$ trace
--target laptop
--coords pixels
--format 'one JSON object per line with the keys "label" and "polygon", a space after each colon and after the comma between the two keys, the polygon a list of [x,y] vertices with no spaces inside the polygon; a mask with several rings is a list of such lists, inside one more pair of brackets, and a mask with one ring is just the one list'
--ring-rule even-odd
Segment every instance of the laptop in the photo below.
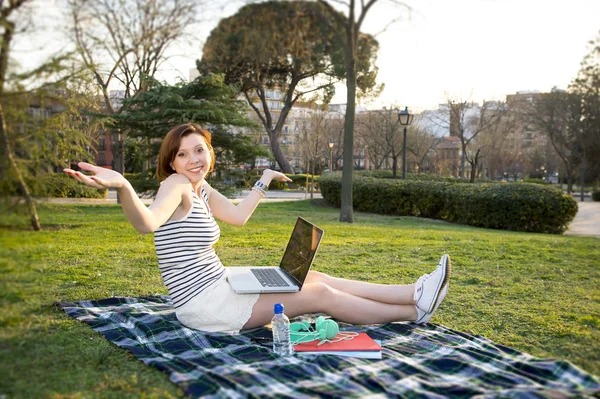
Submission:
{"label": "laptop", "polygon": [[239,294],[296,292],[300,291],[311,267],[324,233],[321,229],[304,219],[299,217],[293,230],[279,267],[275,266],[255,267],[227,267],[229,274],[227,279],[233,290]]}

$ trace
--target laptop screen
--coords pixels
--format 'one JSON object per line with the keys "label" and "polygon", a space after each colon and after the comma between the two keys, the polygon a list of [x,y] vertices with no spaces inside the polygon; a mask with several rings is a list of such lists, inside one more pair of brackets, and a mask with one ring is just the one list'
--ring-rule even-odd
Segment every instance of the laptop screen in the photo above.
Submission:
{"label": "laptop screen", "polygon": [[281,262],[280,267],[295,279],[301,288],[305,280],[317,251],[323,234],[323,230],[315,226],[309,222],[299,217],[294,228]]}

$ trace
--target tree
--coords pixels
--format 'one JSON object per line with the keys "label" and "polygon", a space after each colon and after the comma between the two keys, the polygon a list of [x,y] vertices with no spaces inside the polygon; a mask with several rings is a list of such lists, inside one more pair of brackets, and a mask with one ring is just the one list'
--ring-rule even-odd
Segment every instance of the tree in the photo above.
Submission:
{"label": "tree", "polygon": [[329,147],[327,143],[332,132],[332,126],[328,117],[327,113],[321,110],[314,110],[307,119],[302,123],[300,140],[305,157],[308,161],[312,177],[311,184],[311,199],[313,198],[314,188],[314,176],[316,172],[316,166],[318,161],[323,159],[324,153]]}
{"label": "tree", "polygon": [[213,139],[212,143],[215,154],[215,173],[218,178],[222,178],[225,173],[230,170],[237,167],[242,164],[252,162],[258,157],[267,156],[268,152],[262,147],[255,144],[250,137],[233,133],[231,130],[221,125],[211,127],[211,130]]}
{"label": "tree", "polygon": [[345,116],[342,114],[329,112],[329,123],[328,121],[330,136],[327,140],[332,140],[333,144],[333,148],[330,154],[331,155],[332,171],[336,171],[339,164],[342,159],[343,155],[344,127],[344,122]]}
{"label": "tree", "polygon": [[[499,159],[499,165],[502,172],[512,174],[515,178],[524,171],[524,155],[523,140],[514,136],[518,122],[513,112],[503,103],[495,103],[498,116],[497,120],[487,125],[470,143],[465,154],[465,158],[471,167],[470,182],[473,183],[483,169],[483,164],[484,160],[489,160],[496,155]],[[481,117],[475,115],[470,118],[471,129],[478,130],[478,126],[472,127],[481,123]]]}
{"label": "tree", "polygon": [[403,139],[401,126],[398,119],[396,107],[393,106],[388,109],[367,112],[359,116],[357,122],[357,131],[362,138],[369,144],[369,148],[373,147],[369,152],[382,161],[380,163],[391,157],[392,163],[393,178],[397,178],[397,169],[398,159],[402,154]]}
{"label": "tree", "polygon": [[425,163],[433,150],[439,145],[443,138],[435,135],[432,130],[423,123],[425,119],[422,114],[415,117],[415,119],[412,124],[408,127],[407,134],[407,151],[411,153],[415,158],[415,162],[418,167],[418,173],[425,171]]}
{"label": "tree", "polygon": [[552,90],[552,92],[533,97],[531,102],[524,112],[527,121],[533,124],[537,129],[548,137],[556,153],[562,161],[567,179],[567,192],[571,194],[573,185],[574,171],[578,161],[574,150],[576,146],[576,139],[575,130],[569,127],[574,121],[579,119],[580,115],[572,113],[579,107],[575,106],[578,102],[575,96],[560,90]]}
{"label": "tree", "polygon": [[450,136],[454,136],[459,138],[461,146],[461,152],[459,172],[459,177],[464,179],[467,153],[470,144],[480,133],[493,127],[493,125],[498,123],[505,110],[505,104],[496,102],[488,102],[484,101],[482,105],[474,104],[464,100],[456,100],[448,97],[446,105],[441,113],[432,114],[432,121],[438,125],[449,130]]}
{"label": "tree", "polygon": [[[344,131],[343,165],[340,221],[354,223],[353,211],[352,190],[354,128],[357,88],[367,91],[374,87],[377,69],[366,62],[375,56],[373,47],[364,45],[364,35],[360,31],[363,23],[369,11],[378,0],[361,1],[358,7],[355,0],[350,0],[346,3],[339,1],[347,7],[347,15],[340,14],[331,4],[324,0],[316,0],[325,9],[326,15],[320,14],[322,19],[333,31],[338,41],[342,45],[345,64],[345,74],[347,93],[346,109]],[[362,75],[357,72],[361,70],[365,71]]]}
{"label": "tree", "polygon": [[575,98],[576,103],[572,105],[576,110],[575,114],[579,114],[581,118],[573,120],[577,144],[575,150],[580,158],[581,200],[583,201],[585,178],[588,171],[597,176],[600,172],[600,155],[600,108],[600,34],[590,43],[591,51],[584,58],[577,76],[569,87],[569,91]]}
{"label": "tree", "polygon": [[[0,46],[0,98],[3,99],[6,79],[9,62],[9,58],[10,48],[13,40],[16,27],[15,23],[11,18],[28,0],[14,0],[5,5],[4,2],[0,3],[0,26],[3,30]],[[2,145],[5,156],[17,177],[18,181],[29,210],[31,223],[35,230],[41,230],[41,227],[34,202],[20,170],[17,164],[11,144],[8,137],[8,131],[2,101],[0,101],[0,123],[2,134]]]}
{"label": "tree", "polygon": [[[16,20],[21,20],[18,15],[26,12],[27,0],[12,0],[7,3],[0,3],[0,25],[3,29],[0,47],[0,121],[2,137],[2,156],[0,175],[3,180],[16,180],[21,195],[25,200],[32,227],[36,230],[42,230],[31,191],[26,182],[28,178],[34,179],[59,168],[69,166],[69,159],[91,157],[88,150],[98,126],[85,115],[85,111],[94,109],[96,102],[86,89],[85,80],[69,79],[75,76],[82,78],[69,68],[69,54],[54,57],[33,70],[8,75],[8,69],[11,62],[10,52],[14,35],[24,31],[17,28]],[[35,88],[26,90],[23,86],[25,82],[35,84]]]}
{"label": "tree", "polygon": [[[151,89],[140,93],[134,98],[126,99],[123,104],[127,111],[113,116],[117,124],[129,130],[130,137],[141,139],[150,145],[144,149],[150,161],[157,156],[162,138],[173,127],[181,123],[195,122],[211,130],[213,134],[213,146],[215,150],[217,174],[229,166],[252,161],[259,156],[263,156],[267,153],[254,144],[249,137],[234,134],[228,127],[233,126],[255,127],[253,123],[246,117],[247,104],[234,98],[236,91],[234,87],[224,84],[222,75],[211,75],[197,77],[193,82],[168,85],[153,80]],[[153,170],[148,174],[153,177]]]}
{"label": "tree", "polygon": [[[82,63],[93,74],[108,114],[113,115],[123,113],[124,103],[120,100],[132,98],[150,88],[153,80],[147,78],[154,76],[161,66],[169,57],[169,49],[188,35],[196,19],[197,2],[192,0],[155,0],[151,1],[129,0],[68,0],[72,20],[71,35]],[[117,146],[115,170],[124,173],[124,144],[122,140]],[[111,98],[111,89],[120,91],[121,95]],[[122,128],[121,133],[124,140],[128,132]]]}
{"label": "tree", "polygon": [[[202,73],[214,72],[225,74],[225,82],[238,84],[241,91],[260,120],[270,140],[271,150],[280,168],[287,173],[294,173],[280,147],[279,136],[291,109],[300,98],[306,99],[306,95],[318,96],[323,103],[328,103],[334,92],[334,84],[344,77],[345,69],[342,50],[330,26],[320,18],[322,6],[316,3],[297,1],[285,2],[269,1],[264,3],[245,5],[234,16],[222,20],[211,33],[204,47],[202,60],[197,62],[198,70]],[[374,78],[371,71],[378,44],[371,36],[362,35],[360,41],[362,62],[358,70],[361,77],[361,87],[366,89],[374,85]],[[338,22],[327,19],[334,27]]]}

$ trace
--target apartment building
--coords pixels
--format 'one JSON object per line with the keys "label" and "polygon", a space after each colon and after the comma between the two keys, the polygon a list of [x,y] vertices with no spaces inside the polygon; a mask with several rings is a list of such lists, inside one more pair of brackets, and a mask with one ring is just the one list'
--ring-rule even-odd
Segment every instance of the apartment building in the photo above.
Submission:
{"label": "apartment building", "polygon": [[507,138],[514,149],[514,153],[520,153],[523,160],[522,173],[528,175],[537,175],[550,178],[555,179],[558,173],[558,160],[550,141],[548,139],[546,134],[538,129],[529,116],[532,111],[532,106],[535,101],[541,99],[548,94],[535,91],[522,91],[506,96],[506,102],[511,112],[511,117],[514,118],[514,129]]}
{"label": "apartment building", "polygon": [[[306,136],[307,130],[311,129],[312,118],[315,114],[325,112],[327,118],[339,120],[341,106],[333,106],[331,111],[322,111],[315,104],[298,101],[289,111],[279,137],[279,144],[284,155],[296,173],[305,172],[307,165],[307,155],[303,140]],[[260,128],[254,129],[232,127],[235,132],[253,137],[256,143],[270,149],[270,139],[263,126],[262,122],[253,109],[248,109],[247,116],[258,124]],[[266,102],[274,124],[276,123],[283,108],[283,95],[278,89],[267,89],[265,93]],[[261,158],[256,160],[254,167],[261,168],[272,168],[277,169],[278,165],[272,160],[268,158]],[[341,146],[339,137],[330,137],[337,145],[335,159],[342,158],[338,153]],[[253,105],[263,113],[263,106],[258,98],[253,98]],[[323,142],[323,157],[326,161],[330,156],[327,144]]]}

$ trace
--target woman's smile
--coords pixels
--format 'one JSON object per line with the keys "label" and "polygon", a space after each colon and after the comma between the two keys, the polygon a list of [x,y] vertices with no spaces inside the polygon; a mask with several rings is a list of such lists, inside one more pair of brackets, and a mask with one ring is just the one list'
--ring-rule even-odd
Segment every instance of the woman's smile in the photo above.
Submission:
{"label": "woman's smile", "polygon": [[194,183],[198,183],[204,179],[208,172],[208,167],[211,163],[211,155],[204,137],[199,134],[191,134],[182,138],[179,148],[171,165],[175,172],[186,176]]}

